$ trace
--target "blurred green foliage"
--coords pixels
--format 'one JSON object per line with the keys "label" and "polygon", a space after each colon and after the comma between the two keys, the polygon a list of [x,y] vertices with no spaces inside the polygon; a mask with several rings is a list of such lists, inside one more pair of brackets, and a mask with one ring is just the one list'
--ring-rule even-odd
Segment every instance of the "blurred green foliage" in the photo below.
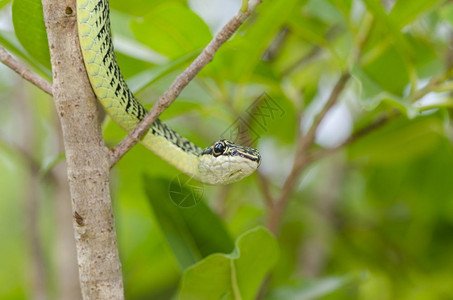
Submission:
{"label": "blurred green foliage", "polygon": [[199,263],[192,266],[184,273],[181,284],[179,299],[254,299],[264,278],[276,261],[278,254],[277,245],[273,236],[266,230],[262,228],[258,228],[249,231],[240,236],[237,240],[236,247],[231,255],[220,254],[216,254],[209,256],[204,260]]}
{"label": "blurred green foliage", "polygon": [[[362,132],[354,141],[326,158],[314,162],[303,173],[290,197],[289,205],[276,241],[265,229],[253,229],[267,224],[269,209],[256,175],[228,187],[203,186],[200,205],[188,208],[177,207],[168,196],[169,183],[180,174],[139,144],[113,169],[111,186],[127,299],[209,299],[219,298],[232,300],[239,292],[243,299],[253,299],[261,283],[266,282],[263,299],[452,299],[453,196],[452,105],[452,76],[453,2],[437,0],[280,0],[263,2],[229,42],[222,46],[215,58],[183,92],[176,102],[161,116],[171,127],[201,146],[209,145],[241,118],[246,118],[250,105],[265,91],[284,111],[282,118],[268,114],[265,124],[260,118],[250,120],[249,130],[259,135],[257,146],[264,158],[260,171],[268,180],[270,193],[276,198],[292,165],[298,132],[306,130],[327,99],[340,73],[350,72],[352,77],[339,99],[318,130],[314,152],[336,147],[356,132]],[[36,226],[42,243],[49,295],[55,295],[58,288],[55,261],[55,186],[45,173],[60,159],[58,122],[51,99],[0,65],[0,236],[3,242],[0,248],[0,299],[27,299],[33,296],[32,260],[29,242],[30,226]],[[128,81],[143,103],[150,107],[218,30],[216,21],[239,9],[242,1],[111,0],[113,30],[119,65]],[[0,44],[45,77],[50,79],[50,64],[40,4],[37,0],[0,1]],[[103,126],[106,145],[113,146],[124,137],[125,133],[106,116]],[[36,193],[40,201],[36,210],[37,224],[29,225],[27,211],[31,192]],[[376,130],[361,131],[383,118],[388,120]],[[31,191],[31,177],[39,180],[39,186]],[[268,280],[264,280],[267,270],[273,270]]]}

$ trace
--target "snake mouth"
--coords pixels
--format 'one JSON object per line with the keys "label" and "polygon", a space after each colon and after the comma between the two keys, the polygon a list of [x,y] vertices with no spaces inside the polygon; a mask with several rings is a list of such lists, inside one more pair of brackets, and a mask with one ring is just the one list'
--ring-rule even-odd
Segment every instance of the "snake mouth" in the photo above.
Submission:
{"label": "snake mouth", "polygon": [[235,172],[229,174],[228,176],[230,179],[236,176],[236,174],[240,173],[241,171],[240,170],[236,170]]}

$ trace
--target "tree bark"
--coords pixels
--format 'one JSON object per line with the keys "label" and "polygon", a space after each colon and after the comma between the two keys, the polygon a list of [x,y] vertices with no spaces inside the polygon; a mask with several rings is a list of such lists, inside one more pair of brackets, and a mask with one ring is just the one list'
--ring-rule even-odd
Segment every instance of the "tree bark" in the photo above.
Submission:
{"label": "tree bark", "polygon": [[62,127],[67,164],[68,178],[72,203],[73,224],[77,249],[79,274],[83,299],[124,299],[122,277],[109,189],[109,150],[105,147],[100,127],[96,100],[87,77],[79,47],[75,12],[76,10],[75,0],[42,0],[51,57],[53,80],[53,96]]}

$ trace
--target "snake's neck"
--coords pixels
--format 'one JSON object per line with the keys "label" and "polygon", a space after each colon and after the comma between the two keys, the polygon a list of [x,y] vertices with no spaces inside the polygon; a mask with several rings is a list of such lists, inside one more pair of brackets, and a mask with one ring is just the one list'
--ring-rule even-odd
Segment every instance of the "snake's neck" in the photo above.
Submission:
{"label": "snake's neck", "polygon": [[179,134],[164,123],[157,119],[153,124],[148,132],[141,141],[142,144],[164,160],[175,167],[182,172],[192,177],[197,180],[202,181],[199,168],[200,156],[203,150]]}
{"label": "snake's neck", "polygon": [[167,162],[172,165],[180,171],[192,177],[197,180],[201,181],[199,169],[199,158],[197,154],[191,153],[186,152],[177,146],[173,144],[169,144],[165,138],[158,136],[152,136],[148,133],[141,142],[147,148]]}

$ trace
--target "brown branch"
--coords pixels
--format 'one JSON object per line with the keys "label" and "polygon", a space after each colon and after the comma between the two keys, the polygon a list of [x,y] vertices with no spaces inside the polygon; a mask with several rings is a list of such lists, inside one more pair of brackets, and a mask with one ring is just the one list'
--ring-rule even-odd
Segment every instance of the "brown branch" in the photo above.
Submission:
{"label": "brown branch", "polygon": [[289,202],[289,197],[292,192],[297,181],[301,173],[310,163],[309,157],[307,151],[314,143],[316,132],[321,122],[329,110],[337,101],[339,97],[350,77],[350,73],[343,73],[340,77],[333,89],[326,103],[321,110],[321,112],[316,116],[314,121],[307,133],[303,136],[301,136],[297,146],[296,153],[291,171],[285,181],[281,192],[270,211],[268,222],[268,228],[273,232],[277,234],[284,214]]}
{"label": "brown branch", "polygon": [[319,150],[319,151],[313,154],[307,153],[308,147],[304,149],[306,141],[304,137],[299,144],[299,146],[293,166],[290,174],[286,180],[281,193],[270,214],[268,228],[276,233],[278,230],[284,212],[288,204],[288,199],[294,187],[296,182],[302,171],[312,163],[338,151],[362,138],[368,134],[380,128],[399,115],[401,113],[395,112],[396,113],[381,117],[369,125],[353,134],[341,144],[333,148]]}
{"label": "brown branch", "polygon": [[48,94],[52,96],[52,84],[47,81],[29,69],[24,65],[18,61],[11,55],[0,45],[0,61],[11,69],[17,73],[22,77],[36,86]]}
{"label": "brown branch", "polygon": [[[334,87],[326,103],[319,114],[315,118],[313,123],[305,136],[299,135],[301,136],[297,146],[296,153],[291,172],[285,181],[281,193],[270,212],[268,223],[268,228],[275,233],[277,233],[279,229],[284,213],[289,202],[289,197],[292,192],[299,177],[303,170],[313,161],[313,157],[310,157],[308,153],[309,148],[314,144],[317,129],[327,113],[330,109],[337,101],[341,93],[352,75],[348,72],[344,72],[341,76]],[[364,46],[369,37],[370,32],[373,25],[373,18],[371,17],[365,20],[363,26],[358,34],[356,50],[351,59],[358,62]],[[333,28],[330,35],[335,34],[335,28]]]}
{"label": "brown branch", "polygon": [[[387,115],[381,117],[374,122],[367,126],[359,130],[353,134],[341,144],[331,148],[322,149],[315,153],[309,155],[307,159],[310,162],[316,161],[336,152],[341,149],[353,143],[369,133],[374,131],[380,128],[396,117],[402,114],[398,111],[394,111],[394,112]],[[445,78],[441,77],[434,77],[428,84],[422,88],[416,91],[408,97],[408,102],[412,103],[420,99],[429,93],[434,91],[444,82]]]}
{"label": "brown branch", "polygon": [[250,0],[247,11],[243,13],[240,11],[217,33],[208,45],[204,48],[202,52],[183,73],[178,76],[164,94],[160,98],[143,120],[128,135],[124,140],[111,150],[111,160],[110,165],[112,166],[118,162],[121,158],[126,153],[138,142],[152,124],[164,110],[168,108],[181,92],[188,84],[197,75],[200,70],[212,60],[217,50],[233,35],[246,19],[263,0]]}
{"label": "brown branch", "polygon": [[329,155],[334,153],[343,148],[352,144],[361,138],[370,133],[382,127],[399,114],[395,113],[396,114],[388,115],[384,116],[378,119],[374,122],[367,126],[359,130],[353,134],[347,139],[342,143],[334,147],[330,148],[326,148],[319,151],[310,155],[307,160],[310,162],[313,162],[321,159]]}
{"label": "brown branch", "polygon": [[304,138],[300,141],[305,145],[303,145],[305,149],[313,143],[314,141],[317,129],[327,113],[337,101],[339,97],[350,77],[350,73],[347,72],[342,74],[333,89],[326,103],[321,110],[321,111],[315,118],[312,124]]}

